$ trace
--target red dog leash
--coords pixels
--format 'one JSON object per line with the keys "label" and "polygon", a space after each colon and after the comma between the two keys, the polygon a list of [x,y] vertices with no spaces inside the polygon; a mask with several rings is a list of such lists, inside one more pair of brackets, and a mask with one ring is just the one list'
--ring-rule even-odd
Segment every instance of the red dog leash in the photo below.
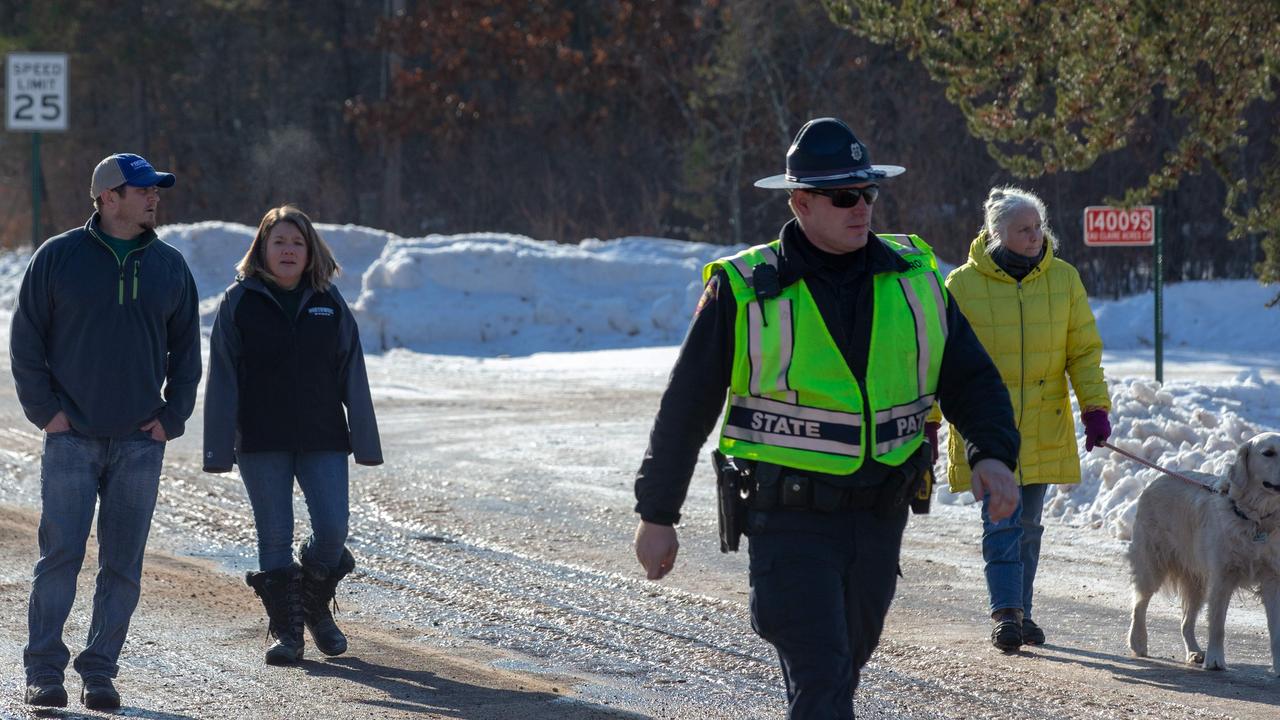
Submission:
{"label": "red dog leash", "polygon": [[1109,443],[1105,441],[1101,441],[1096,444],[1105,447],[1149,468],[1156,470],[1162,473],[1179,479],[1196,486],[1212,492],[1218,492],[1216,488],[1210,486],[1182,474],[1159,466]]}

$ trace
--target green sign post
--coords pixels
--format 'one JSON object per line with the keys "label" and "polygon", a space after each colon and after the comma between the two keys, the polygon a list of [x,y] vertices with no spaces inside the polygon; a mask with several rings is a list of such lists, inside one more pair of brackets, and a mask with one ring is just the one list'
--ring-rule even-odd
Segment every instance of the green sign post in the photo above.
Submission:
{"label": "green sign post", "polygon": [[1163,318],[1162,289],[1163,267],[1161,219],[1159,209],[1152,206],[1142,206],[1127,209],[1107,206],[1089,206],[1084,210],[1084,242],[1086,246],[1101,247],[1154,246],[1154,324],[1155,380],[1163,383]]}
{"label": "green sign post", "polygon": [[1155,361],[1155,377],[1158,382],[1163,383],[1163,313],[1162,290],[1163,268],[1163,250],[1162,213],[1158,206],[1155,210],[1154,248],[1154,319],[1155,335],[1154,339]]}
{"label": "green sign post", "polygon": [[32,178],[32,188],[31,192],[32,204],[32,247],[38,247],[42,241],[40,227],[42,188],[40,146],[40,132],[32,132],[31,174]]}
{"label": "green sign post", "polygon": [[32,132],[31,172],[32,176],[32,244],[37,247],[42,241],[40,229],[41,200],[43,184],[41,177],[41,132],[63,132],[68,129],[67,97],[68,57],[65,53],[9,53],[6,59],[6,102],[5,129],[10,132]]}

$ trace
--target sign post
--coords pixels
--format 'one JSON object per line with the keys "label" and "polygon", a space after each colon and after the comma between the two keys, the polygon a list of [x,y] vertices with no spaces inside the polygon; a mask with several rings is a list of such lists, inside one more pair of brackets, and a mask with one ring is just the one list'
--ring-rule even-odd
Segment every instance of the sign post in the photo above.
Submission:
{"label": "sign post", "polygon": [[1163,341],[1163,315],[1162,292],[1163,264],[1163,238],[1160,208],[1155,209],[1155,226],[1154,249],[1155,253],[1154,302],[1155,346],[1155,376],[1158,383],[1163,383]]}
{"label": "sign post", "polygon": [[40,134],[36,131],[32,136],[31,170],[32,184],[31,196],[32,200],[32,248],[38,248],[42,242],[40,226],[40,218],[42,194],[42,166],[40,154]]}
{"label": "sign post", "polygon": [[41,173],[40,132],[61,132],[67,130],[67,93],[68,59],[66,53],[9,53],[6,62],[6,99],[5,130],[12,132],[32,131],[32,245],[37,247],[41,243],[40,231]]}
{"label": "sign post", "polygon": [[1084,212],[1084,242],[1086,246],[1099,247],[1154,246],[1154,326],[1155,380],[1163,383],[1163,324],[1162,301],[1163,253],[1159,209],[1152,206],[1141,206],[1127,209],[1107,206],[1088,206]]}

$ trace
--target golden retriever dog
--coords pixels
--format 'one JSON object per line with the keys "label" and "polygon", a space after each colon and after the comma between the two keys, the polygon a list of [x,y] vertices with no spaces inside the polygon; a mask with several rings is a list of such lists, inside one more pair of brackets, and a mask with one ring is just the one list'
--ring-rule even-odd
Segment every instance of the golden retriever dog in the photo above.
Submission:
{"label": "golden retriever dog", "polygon": [[[1202,663],[1205,670],[1225,670],[1224,637],[1228,603],[1238,588],[1258,592],[1265,609],[1271,645],[1272,673],[1280,676],[1280,433],[1267,432],[1255,436],[1241,446],[1225,478],[1218,478],[1200,473],[1185,473],[1189,477],[1210,485],[1210,491],[1170,476],[1159,477],[1145,489],[1138,501],[1133,537],[1128,553],[1134,589],[1129,645],[1135,656],[1145,657],[1148,653],[1146,616],[1149,600],[1167,582],[1180,595],[1182,611],[1181,629],[1188,663]],[[1195,623],[1205,601],[1208,605],[1208,651],[1203,651],[1195,639]]]}

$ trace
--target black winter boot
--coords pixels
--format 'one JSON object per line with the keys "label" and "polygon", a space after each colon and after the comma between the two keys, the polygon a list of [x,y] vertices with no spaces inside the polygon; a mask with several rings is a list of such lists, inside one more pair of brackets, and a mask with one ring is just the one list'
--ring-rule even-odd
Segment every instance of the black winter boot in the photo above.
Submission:
{"label": "black winter boot", "polygon": [[1022,632],[1024,645],[1043,645],[1046,641],[1046,637],[1044,632],[1030,617],[1024,617],[1022,624]]}
{"label": "black winter boot", "polygon": [[292,564],[286,567],[264,572],[246,572],[246,582],[262,600],[269,619],[268,636],[274,641],[264,657],[267,664],[280,665],[292,663],[302,659],[304,651],[301,569],[298,565]]}
{"label": "black winter boot", "polygon": [[307,561],[307,554],[310,543],[308,539],[300,549],[299,556],[303,562],[302,588],[305,625],[310,632],[316,645],[325,655],[334,656],[343,654],[348,646],[346,637],[338,627],[330,609],[337,609],[336,588],[340,581],[355,568],[354,557],[348,549],[344,548],[337,567],[331,568]]}
{"label": "black winter boot", "polygon": [[1024,644],[1022,629],[1022,610],[1009,608],[996,611],[992,617],[994,622],[991,633],[991,641],[994,646],[1005,652],[1015,652]]}

